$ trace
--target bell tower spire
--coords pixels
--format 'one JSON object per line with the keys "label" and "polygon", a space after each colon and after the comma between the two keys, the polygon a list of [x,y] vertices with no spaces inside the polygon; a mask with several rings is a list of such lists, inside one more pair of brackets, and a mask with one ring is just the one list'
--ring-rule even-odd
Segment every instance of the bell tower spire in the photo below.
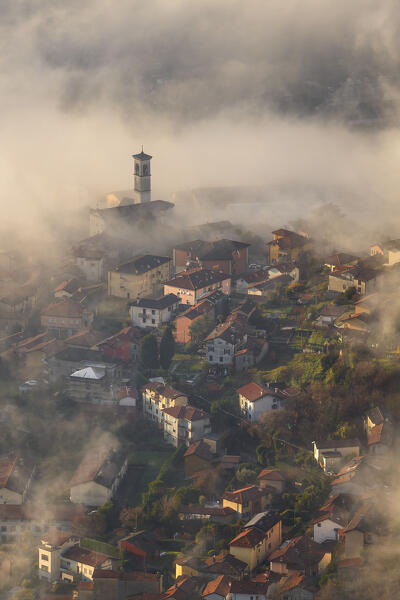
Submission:
{"label": "bell tower spire", "polygon": [[151,173],[150,162],[153,156],[144,153],[142,144],[141,153],[133,155],[134,163],[134,191],[139,203],[146,203],[151,201]]}

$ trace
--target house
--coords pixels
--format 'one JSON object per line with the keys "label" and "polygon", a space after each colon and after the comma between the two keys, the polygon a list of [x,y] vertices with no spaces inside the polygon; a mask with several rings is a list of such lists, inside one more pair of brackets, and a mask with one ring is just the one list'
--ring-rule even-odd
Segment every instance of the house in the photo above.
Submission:
{"label": "house", "polygon": [[370,431],[368,437],[368,449],[370,454],[375,455],[381,455],[387,453],[391,448],[393,444],[394,438],[394,427],[389,421],[385,421],[380,424],[373,427]]}
{"label": "house", "polygon": [[306,253],[312,249],[312,243],[310,239],[304,235],[282,228],[272,232],[274,239],[267,244],[267,262],[272,265],[276,263],[298,261]]}
{"label": "house", "polygon": [[183,442],[187,447],[192,443],[198,441],[211,431],[210,417],[206,412],[189,405],[185,406],[174,406],[163,410],[164,426],[164,438],[167,443],[170,443],[177,447]]}
{"label": "house", "polygon": [[263,337],[251,335],[248,334],[245,342],[235,351],[234,358],[234,368],[235,372],[240,372],[259,364],[266,355],[269,349],[269,344]]}
{"label": "house", "polygon": [[111,379],[119,379],[122,375],[122,368],[121,361],[97,350],[90,349],[71,346],[68,346],[57,353],[46,356],[45,363],[50,381],[56,381],[62,378],[68,378],[70,374],[87,366],[97,364],[105,365],[107,370],[107,376]]}
{"label": "house", "polygon": [[41,310],[41,326],[56,337],[61,338],[69,337],[87,328],[90,324],[93,318],[93,313],[84,309],[81,304],[67,298],[54,302]]}
{"label": "house", "polygon": [[335,440],[313,441],[313,451],[315,460],[322,466],[323,462],[322,463],[323,454],[335,452],[339,454],[341,459],[360,456],[360,442],[356,439],[338,439],[340,440]]}
{"label": "house", "polygon": [[265,387],[254,382],[251,382],[237,389],[239,400],[240,409],[243,417],[252,422],[258,422],[266,411],[282,408],[285,402],[279,392]]}
{"label": "house", "polygon": [[65,531],[69,531],[75,518],[81,516],[83,512],[81,506],[69,505],[53,505],[33,504],[28,501],[23,504],[0,504],[0,543],[19,543],[25,536],[36,538],[53,528]]}
{"label": "house", "polygon": [[[127,600],[132,596],[136,600],[144,599],[155,600],[161,598],[163,587],[163,574],[160,572],[152,572],[148,570],[122,571],[116,568],[112,569],[95,568],[92,577],[93,583],[79,582],[77,587],[79,600],[90,600],[93,598],[109,598]],[[90,596],[86,596],[87,586],[90,586],[89,591]]]}
{"label": "house", "polygon": [[344,293],[348,289],[354,287],[356,292],[360,295],[364,295],[369,294],[375,290],[377,286],[377,278],[379,275],[379,271],[372,269],[357,267],[349,267],[339,271],[329,274],[328,279],[328,291],[334,294]]}
{"label": "house", "polygon": [[142,387],[143,416],[146,418],[156,423],[162,430],[164,427],[164,415],[163,410],[167,408],[182,406],[187,406],[188,402],[188,397],[168,384],[155,381],[151,381]]}
{"label": "house", "polygon": [[223,507],[229,507],[236,511],[240,517],[250,517],[261,512],[265,509],[267,502],[268,491],[260,488],[254,485],[250,485],[234,491],[225,491],[222,497],[222,503]]}
{"label": "house", "polygon": [[271,597],[269,593],[269,585],[265,582],[250,580],[243,580],[241,581],[234,581],[230,582],[229,595],[226,597],[230,600],[253,600],[256,598],[259,600],[266,600]]}
{"label": "house", "polygon": [[43,375],[45,370],[45,361],[48,357],[52,356],[64,348],[63,341],[56,338],[51,334],[45,332],[16,343],[13,350],[14,355],[18,357],[18,374],[21,379],[32,379],[37,378]]}
{"label": "house", "polygon": [[104,249],[89,247],[84,244],[74,249],[73,253],[76,265],[80,271],[81,271],[87,282],[92,283],[97,283],[102,281],[104,277],[105,255]]}
{"label": "house", "polygon": [[250,287],[267,281],[270,277],[268,271],[263,269],[253,270],[242,274],[238,276],[235,280],[235,291],[239,294],[247,294]]}
{"label": "house", "polygon": [[202,440],[197,441],[189,446],[184,455],[185,473],[188,478],[194,473],[211,466],[214,460],[214,458],[208,445]]}
{"label": "house", "polygon": [[125,551],[130,554],[143,561],[143,566],[152,561],[157,559],[160,555],[159,546],[155,538],[152,534],[142,530],[131,533],[127,536],[118,541],[120,549]]}
{"label": "house", "polygon": [[231,276],[221,271],[199,268],[195,268],[190,270],[181,272],[173,278],[166,282],[164,286],[164,294],[167,295],[171,293],[176,295],[181,298],[181,303],[185,305],[195,305],[211,292],[218,290],[222,291],[225,295],[230,295],[231,289]]}
{"label": "house", "polygon": [[280,286],[287,286],[294,282],[294,279],[288,274],[280,274],[273,278],[268,280],[261,283],[255,284],[248,287],[248,295],[255,296],[268,296],[272,292],[273,292]]}
{"label": "house", "polygon": [[332,492],[333,496],[342,493],[357,497],[363,496],[368,491],[373,491],[381,488],[381,484],[379,480],[380,471],[374,465],[370,457],[360,456],[352,459],[344,466],[339,470],[335,478],[331,482]]}
{"label": "house", "polygon": [[317,325],[330,326],[334,324],[337,319],[346,313],[350,311],[352,307],[346,305],[342,305],[326,304],[320,312],[316,322]]}
{"label": "house", "polygon": [[78,278],[74,278],[62,281],[53,291],[53,294],[56,299],[65,298],[71,298],[75,292],[76,292],[82,287],[82,283]]}
{"label": "house", "polygon": [[66,570],[66,562],[61,556],[68,550],[79,543],[79,538],[69,532],[53,529],[42,537],[38,550],[39,555],[38,560],[39,578],[48,580],[50,582],[56,582],[63,578],[63,575]]}
{"label": "house", "polygon": [[83,368],[82,368],[70,374],[66,382],[65,393],[67,397],[77,402],[104,405],[118,404],[120,398],[121,386],[120,371],[117,369],[111,370],[107,364],[99,363],[86,364]]}
{"label": "house", "polygon": [[206,298],[190,308],[176,317],[175,324],[176,328],[175,333],[175,340],[179,343],[186,344],[192,340],[191,329],[192,325],[207,314],[209,314],[212,320],[214,320],[215,314],[214,305]]}
{"label": "house", "polygon": [[331,552],[327,550],[307,536],[300,536],[285,542],[269,556],[270,566],[270,570],[276,573],[289,576],[299,571],[303,574],[310,576],[316,576],[323,573],[331,561]]}
{"label": "house", "polygon": [[282,262],[274,264],[267,269],[267,272],[270,280],[283,274],[288,275],[292,278],[293,282],[299,282],[300,278],[300,269],[298,265],[294,262]]}
{"label": "house", "polygon": [[278,597],[282,600],[313,600],[318,591],[315,578],[309,577],[305,575],[300,571],[298,571],[282,579],[278,591]]}
{"label": "house", "polygon": [[90,329],[84,329],[73,335],[63,340],[63,345],[74,348],[85,349],[96,349],[100,343],[104,340],[104,333]]}
{"label": "house", "polygon": [[221,575],[216,578],[208,582],[201,595],[202,599],[207,600],[225,600],[230,590],[230,580],[225,575]]}
{"label": "house", "polygon": [[234,510],[228,507],[224,508],[217,506],[184,505],[179,508],[178,518],[182,521],[194,521],[192,520],[209,521],[224,524],[230,523],[236,518],[236,514]]}
{"label": "house", "polygon": [[[81,581],[93,581],[93,576],[96,569],[111,570],[117,567],[119,560],[112,556],[85,548],[75,544],[61,552],[60,562],[61,566],[59,579],[66,582]],[[41,572],[40,567],[38,572]]]}
{"label": "house", "polygon": [[221,551],[218,555],[211,556],[203,560],[195,556],[182,558],[176,561],[176,577],[183,576],[198,576],[205,579],[212,580],[217,576],[224,575],[233,580],[241,580],[249,573],[248,565],[225,551]]}
{"label": "house", "polygon": [[231,554],[248,565],[250,572],[253,572],[257,566],[263,563],[268,555],[282,543],[282,524],[280,516],[276,513],[272,511],[267,511],[255,515],[245,526],[244,530],[235,537],[229,544],[229,549]]}
{"label": "house", "polygon": [[84,457],[75,472],[70,483],[70,496],[71,502],[88,506],[102,506],[114,497],[123,478],[127,469],[127,459],[123,454],[105,446],[91,448]]}
{"label": "house", "polygon": [[388,535],[388,531],[385,520],[378,512],[372,501],[371,503],[364,503],[359,507],[346,527],[341,532],[341,536],[344,541],[345,558],[349,559],[362,557],[364,553],[364,547],[372,544],[381,545],[382,538]]}
{"label": "house", "polygon": [[261,488],[275,489],[278,494],[282,493],[286,486],[286,479],[279,470],[275,469],[263,469],[258,475],[259,484]]}
{"label": "house", "polygon": [[377,244],[370,246],[370,256],[383,256],[384,264],[388,266],[392,266],[400,261],[400,240],[392,240]]}
{"label": "house", "polygon": [[378,425],[383,424],[388,417],[384,414],[383,410],[379,407],[372,407],[366,414],[364,418],[364,428],[368,439],[368,437],[372,429]]}
{"label": "house", "polygon": [[112,270],[108,272],[108,295],[122,298],[133,299],[159,294],[162,288],[162,284],[170,278],[171,274],[172,261],[169,257],[150,255],[139,255],[118,265]]}
{"label": "house", "polygon": [[331,272],[344,267],[353,266],[358,263],[359,258],[353,255],[346,253],[336,253],[326,257],[324,260],[324,266],[330,269]]}
{"label": "house", "polygon": [[317,517],[313,520],[313,538],[316,543],[323,543],[333,541],[338,541],[339,537],[338,532],[348,524],[353,503],[350,497],[343,494],[332,495],[319,510]]}
{"label": "house", "polygon": [[155,328],[159,327],[171,321],[177,309],[181,299],[173,293],[155,299],[151,298],[139,298],[129,303],[129,309],[131,320],[133,325],[144,328],[148,327]]}
{"label": "house", "polygon": [[105,339],[103,338],[100,343],[97,343],[96,346],[100,352],[109,357],[127,363],[137,361],[139,354],[139,349],[142,337],[144,336],[144,332],[139,328],[131,326],[127,326],[117,333]]}
{"label": "house", "polygon": [[206,360],[209,365],[215,365],[224,368],[233,368],[235,361],[235,353],[242,349],[247,339],[247,334],[245,326],[241,323],[232,323],[229,319],[226,322],[216,326],[210,334],[205,338],[206,354]]}
{"label": "house", "polygon": [[36,466],[27,459],[18,453],[10,453],[5,455],[0,456],[0,504],[8,504],[19,505],[23,504],[26,500],[36,468]]}
{"label": "house", "polygon": [[211,242],[200,240],[196,240],[184,243],[177,246],[173,249],[173,262],[176,274],[193,265],[212,270],[221,271],[229,275],[234,275],[243,273],[247,270],[248,260],[248,248],[250,244],[226,239],[215,240]]}

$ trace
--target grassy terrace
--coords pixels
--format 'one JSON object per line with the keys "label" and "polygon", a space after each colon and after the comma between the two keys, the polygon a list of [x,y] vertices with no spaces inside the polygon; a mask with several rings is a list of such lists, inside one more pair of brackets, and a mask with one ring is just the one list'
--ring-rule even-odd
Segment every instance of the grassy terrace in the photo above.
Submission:
{"label": "grassy terrace", "polygon": [[140,450],[132,453],[129,458],[129,464],[132,465],[138,464],[145,465],[142,476],[138,478],[137,484],[135,487],[135,492],[132,498],[132,505],[140,504],[143,492],[147,491],[148,484],[156,478],[164,462],[172,455],[175,450],[173,446],[166,446],[167,449],[154,451],[150,450]]}

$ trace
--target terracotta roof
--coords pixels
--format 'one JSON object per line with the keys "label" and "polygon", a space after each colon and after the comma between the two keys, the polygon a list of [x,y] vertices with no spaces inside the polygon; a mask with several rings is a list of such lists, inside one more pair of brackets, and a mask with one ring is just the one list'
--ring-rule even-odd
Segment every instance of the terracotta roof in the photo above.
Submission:
{"label": "terracotta roof", "polygon": [[262,490],[256,486],[252,485],[233,491],[227,491],[223,494],[222,498],[227,500],[233,502],[240,504],[245,504],[250,501],[258,499],[261,497],[266,495],[266,491]]}
{"label": "terracotta roof", "polygon": [[265,537],[265,533],[256,528],[247,529],[236,536],[229,544],[230,546],[246,548],[252,548],[258,545]]}
{"label": "terracotta roof", "polygon": [[368,437],[368,445],[371,445],[381,443],[387,445],[391,445],[393,440],[393,425],[389,422],[385,422],[374,426],[370,431]]}
{"label": "terracotta roof", "polygon": [[104,340],[104,334],[100,332],[85,329],[63,340],[66,345],[73,346],[81,346],[91,348],[99,343]]}
{"label": "terracotta roof", "polygon": [[204,419],[210,415],[204,411],[188,405],[189,406],[177,406],[164,409],[163,413],[173,417],[178,418],[185,419],[189,421],[194,421]]}
{"label": "terracotta roof", "polygon": [[213,305],[209,300],[206,299],[189,308],[182,313],[177,317],[177,320],[181,318],[186,318],[192,321],[199,318],[208,312],[212,311]]}
{"label": "terracotta roof", "polygon": [[205,560],[205,564],[207,565],[207,571],[212,572],[229,575],[233,575],[242,574],[248,569],[248,565],[231,554],[223,551],[218,554],[218,555],[210,557]]}
{"label": "terracotta roof", "polygon": [[64,291],[70,294],[72,294],[78,290],[81,286],[82,285],[80,281],[76,278],[73,278],[69,279],[62,282],[55,288],[53,292],[54,294],[61,291]]}
{"label": "terracotta roof", "polygon": [[83,563],[83,564],[94,567],[98,567],[108,559],[110,558],[108,555],[83,548],[79,546],[73,546],[67,550],[63,555],[63,558],[77,562]]}
{"label": "terracotta roof", "polygon": [[190,271],[185,271],[180,273],[175,277],[167,282],[166,285],[178,288],[192,290],[196,290],[204,288],[210,285],[230,278],[230,276],[223,272],[205,269],[197,269]]}
{"label": "terracotta roof", "polygon": [[41,310],[41,315],[46,316],[55,317],[78,318],[82,317],[83,310],[81,305],[67,298],[63,300],[58,301],[51,304]]}
{"label": "terracotta roof", "polygon": [[275,469],[264,469],[258,474],[257,478],[262,480],[277,481],[286,481],[285,477],[282,474],[279,470]]}
{"label": "terracotta roof", "polygon": [[[75,537],[72,533],[59,530],[55,529],[51,529],[46,535],[42,537],[41,541],[53,546],[61,546],[67,541],[71,538]],[[79,538],[75,538],[76,540]]]}
{"label": "terracotta roof", "polygon": [[147,391],[154,392],[171,400],[184,396],[186,395],[179,391],[168,384],[164,383],[156,382],[149,382],[142,387],[142,391]]}
{"label": "terracotta roof", "polygon": [[11,453],[11,454],[0,456],[0,489],[5,488],[16,493],[21,494],[24,492],[31,476],[34,470],[34,466],[24,458],[22,458],[18,453]]}
{"label": "terracotta roof", "polygon": [[219,575],[216,579],[212,580],[207,584],[202,593],[202,597],[205,597],[211,594],[216,594],[221,596],[225,598],[229,592],[229,579],[224,575]]}
{"label": "terracotta roof", "polygon": [[305,575],[299,571],[297,571],[284,579],[279,588],[279,593],[282,594],[291,590],[299,586],[303,588],[313,590],[311,591],[316,591],[317,588],[310,578]]}
{"label": "terracotta roof", "polygon": [[273,392],[267,388],[254,382],[251,382],[239,388],[237,391],[238,394],[244,396],[249,402],[254,402],[264,397],[264,396],[273,394]]}
{"label": "terracotta roof", "polygon": [[184,457],[196,456],[205,460],[211,461],[213,460],[213,456],[208,445],[201,440],[194,443],[189,446],[184,455]]}
{"label": "terracotta roof", "polygon": [[292,568],[304,569],[306,567],[320,562],[320,561],[326,553],[322,546],[306,536],[299,536],[285,543],[279,548],[272,552],[272,553],[269,557],[270,562],[278,561],[285,564],[290,564]]}

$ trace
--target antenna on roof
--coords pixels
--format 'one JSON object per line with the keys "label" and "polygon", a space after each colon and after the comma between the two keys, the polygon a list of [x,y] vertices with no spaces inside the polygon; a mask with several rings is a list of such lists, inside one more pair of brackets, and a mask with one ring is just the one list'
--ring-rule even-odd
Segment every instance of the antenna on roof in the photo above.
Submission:
{"label": "antenna on roof", "polygon": [[142,143],[141,148],[142,154],[143,152],[143,145]]}

